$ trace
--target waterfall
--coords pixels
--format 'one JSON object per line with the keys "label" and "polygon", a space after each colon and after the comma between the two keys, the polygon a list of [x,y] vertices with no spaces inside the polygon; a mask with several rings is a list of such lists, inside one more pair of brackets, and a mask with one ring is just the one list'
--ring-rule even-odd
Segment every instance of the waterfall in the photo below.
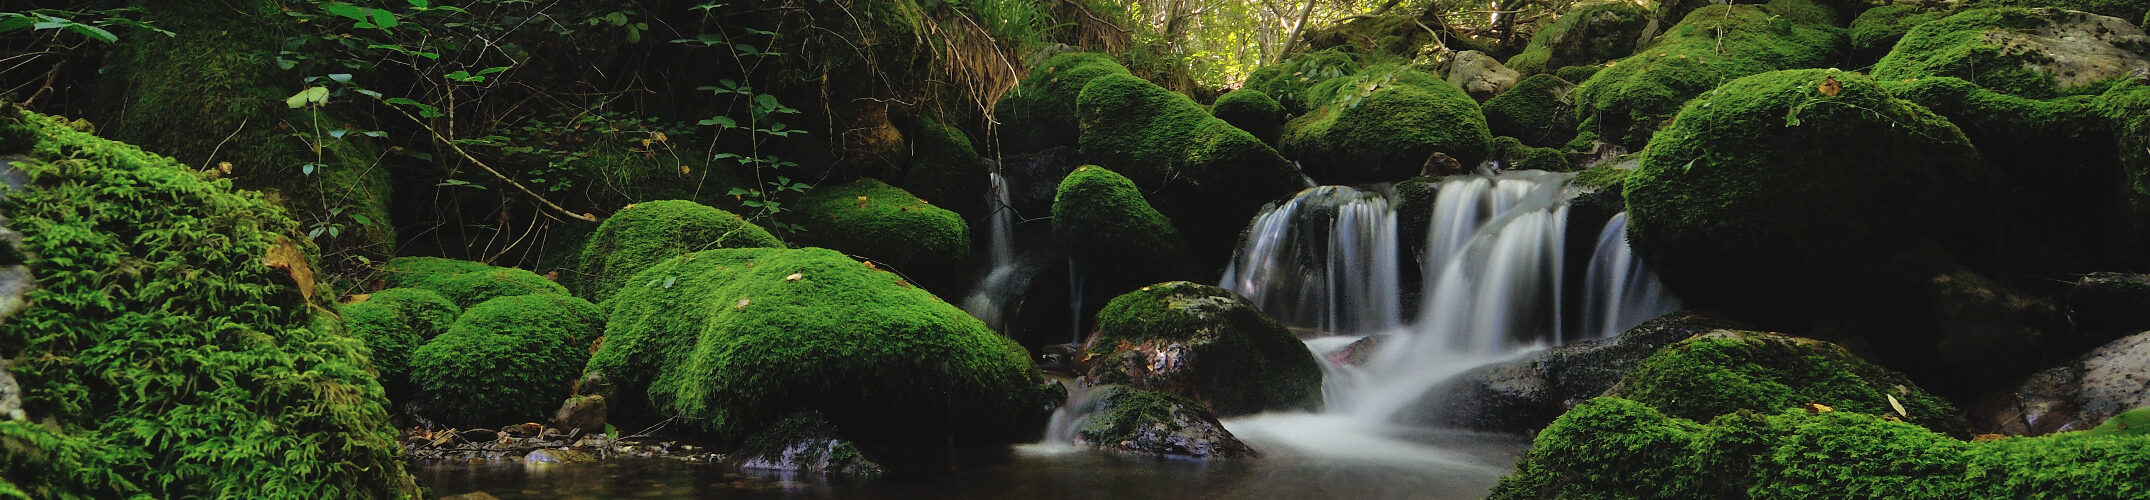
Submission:
{"label": "waterfall", "polygon": [[988,208],[990,212],[987,229],[989,241],[987,252],[991,268],[961,304],[964,310],[1004,335],[1009,334],[1003,307],[1017,291],[1018,264],[1014,248],[1014,216],[1005,179],[997,172],[989,172]]}
{"label": "waterfall", "polygon": [[1679,301],[1665,292],[1662,285],[1634,254],[1626,241],[1627,212],[1622,212],[1613,216],[1600,233],[1587,273],[1582,335],[1608,338],[1645,321],[1679,309]]}
{"label": "waterfall", "polygon": [[1345,333],[1384,330],[1401,326],[1402,289],[1393,281],[1379,278],[1396,276],[1399,270],[1396,216],[1386,192],[1360,190],[1343,186],[1319,186],[1303,191],[1286,203],[1261,213],[1251,224],[1244,247],[1226,270],[1222,286],[1252,300],[1266,313],[1287,325],[1319,332]]}

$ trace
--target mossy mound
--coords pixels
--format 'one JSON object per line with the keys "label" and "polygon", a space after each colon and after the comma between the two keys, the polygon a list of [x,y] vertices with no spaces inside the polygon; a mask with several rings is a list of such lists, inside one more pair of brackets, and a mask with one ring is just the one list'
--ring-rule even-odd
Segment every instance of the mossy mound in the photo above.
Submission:
{"label": "mossy mound", "polygon": [[[1941,433],[1968,436],[1954,406],[1946,400],[1923,391],[1902,375],[1858,358],[1841,347],[1821,341],[1761,332],[1716,330],[1667,346],[1640,363],[1604,395],[1630,399],[1650,406],[1670,416],[1700,421],[1743,410],[1767,414],[1819,404],[1841,411],[1893,416]],[[1890,397],[1905,410],[1900,414],[1893,408]]]}
{"label": "mossy mound", "polygon": [[1851,67],[1869,67],[1890,52],[1903,37],[1913,28],[1948,16],[1950,11],[1932,9],[1916,4],[1893,4],[1875,7],[1866,11],[1853,20],[1849,28]]}
{"label": "mossy mound", "polygon": [[435,292],[466,309],[479,303],[498,297],[534,294],[569,295],[568,290],[556,282],[524,269],[499,267],[477,262],[431,257],[398,257],[386,263],[383,270],[383,280],[387,286],[420,288]]}
{"label": "mossy mound", "polygon": [[1094,396],[1096,410],[1083,419],[1077,432],[1077,442],[1116,452],[1142,456],[1197,459],[1221,459],[1251,457],[1256,455],[1255,451],[1233,436],[1208,409],[1198,402],[1175,394],[1115,386],[1098,389],[1103,393]]}
{"label": "mossy mound", "polygon": [[840,438],[837,430],[819,412],[805,411],[788,417],[767,429],[745,439],[739,447],[731,451],[741,468],[753,470],[829,474],[857,477],[880,475],[884,469],[866,457],[855,443]]}
{"label": "mossy mound", "polygon": [[411,378],[417,388],[420,413],[449,425],[467,427],[492,427],[544,420],[569,395],[578,370],[589,358],[589,346],[603,326],[603,316],[596,306],[581,299],[558,294],[533,294],[494,298],[468,308],[445,333],[423,344],[410,356]]}
{"label": "mossy mound", "polygon": [[1244,88],[1220,95],[1210,109],[1212,115],[1239,129],[1249,132],[1267,144],[1273,145],[1277,143],[1285,117],[1284,109],[1277,101],[1265,93]]}
{"label": "mossy mound", "polygon": [[0,420],[0,475],[20,497],[152,497],[307,498],[416,496],[419,490],[404,470],[381,388],[369,370],[364,342],[344,335],[312,281],[315,250],[298,223],[254,192],[241,191],[168,158],[75,130],[60,118],[10,110],[3,113],[17,135],[28,129],[35,142],[5,161],[10,187],[0,199],[0,215],[23,240],[7,254],[38,282],[23,298],[30,306],[0,322],[0,350],[21,390],[25,420]]}
{"label": "mossy mound", "polygon": [[[2119,159],[2128,179],[2128,187],[2137,198],[2150,197],[2150,82],[2117,86],[2093,100],[2093,106],[2108,122],[2114,136],[2118,141]],[[2150,206],[2150,201],[2139,204]]]}
{"label": "mossy mound", "polygon": [[1278,63],[1260,67],[1248,76],[1243,89],[1258,91],[1270,96],[1280,103],[1288,114],[1296,115],[1304,114],[1313,107],[1309,102],[1311,88],[1324,82],[1358,73],[1363,67],[1352,54],[1339,48],[1301,54]]}
{"label": "mossy mound", "polygon": [[1076,110],[1077,96],[1091,80],[1108,75],[1129,75],[1129,71],[1107,54],[1088,52],[1069,52],[1056,55],[1034,68],[1022,84],[1007,93],[995,106],[994,112],[1004,125],[998,146],[1003,157],[1045,150],[1057,146],[1075,146],[1080,131]]}
{"label": "mossy mound", "polygon": [[935,205],[957,213],[967,220],[976,220],[986,215],[990,164],[981,160],[970,139],[962,130],[929,114],[923,114],[905,121],[905,136],[912,152],[909,166],[893,184]]}
{"label": "mossy mound", "polygon": [[1103,279],[1097,285],[1109,290],[1117,290],[1149,283],[1183,277],[1192,273],[1193,262],[1179,233],[1168,219],[1147,204],[1132,181],[1102,167],[1084,166],[1065,177],[1059,185],[1053,204],[1053,234],[1059,245],[1085,274]]}
{"label": "mossy mound", "polygon": [[2040,99],[2066,94],[2104,91],[2103,81],[2127,75],[2143,61],[2143,46],[2150,43],[2141,30],[2119,19],[2051,9],[1991,8],[1964,11],[1914,27],[1873,67],[1872,76],[1883,81],[1945,76],[1960,78],[1979,86],[2007,94]]}
{"label": "mossy mound", "polygon": [[633,204],[605,219],[582,246],[578,276],[573,282],[577,295],[601,303],[625,283],[627,278],[657,262],[678,255],[706,249],[756,247],[783,248],[784,243],[760,227],[730,212],[689,201],[665,200]]}
{"label": "mossy mound", "polygon": [[1952,229],[1951,220],[1981,194],[1993,177],[1959,129],[1920,106],[1891,96],[1869,77],[1836,70],[1791,70],[1740,78],[1693,102],[1643,151],[1638,169],[1627,177],[1624,193],[1630,214],[1629,239],[1638,255],[1647,260],[1669,288],[1693,305],[1720,306],[1763,314],[1796,316],[1853,305],[1917,285],[1931,275],[1912,261]]}
{"label": "mossy mound", "polygon": [[1515,87],[1483,103],[1482,110],[1491,135],[1515,137],[1530,145],[1549,146],[1562,144],[1575,135],[1574,104],[1570,96],[1575,85],[1553,75],[1539,74],[1526,78]]}
{"label": "mossy mound", "polygon": [[970,260],[971,238],[969,227],[959,215],[930,204],[908,192],[874,179],[861,179],[847,184],[818,187],[785,216],[804,229],[793,237],[801,245],[829,248],[880,262],[903,276],[931,289],[958,285]]}
{"label": "mossy mound", "polygon": [[392,399],[405,401],[414,393],[410,380],[410,357],[415,350],[429,340],[445,332],[462,312],[454,303],[432,291],[414,288],[391,288],[372,293],[362,302],[339,306],[338,310],[350,335],[365,342],[371,353],[372,364],[382,385]]}
{"label": "mossy mound", "polygon": [[[641,272],[605,304],[609,318],[604,342],[585,368],[617,383],[622,400],[612,413],[615,422],[679,417],[685,428],[733,440],[763,429],[788,415],[805,410],[820,411],[847,436],[864,441],[1006,441],[1029,437],[1043,421],[1050,392],[1020,346],[992,332],[979,320],[892,275],[825,248],[793,249],[717,249],[672,258]],[[649,415],[623,414],[621,406],[638,406]]]}
{"label": "mossy mound", "polygon": [[1493,141],[1493,153],[1490,159],[1500,163],[1504,169],[1522,169],[1567,172],[1575,169],[1568,154],[1560,148],[1534,147],[1527,145],[1517,138],[1502,136]]}
{"label": "mossy mound", "polygon": [[1319,406],[1322,374],[1310,351],[1280,324],[1261,313],[1253,303],[1222,288],[1181,281],[1150,285],[1115,298],[1098,313],[1098,329],[1085,341],[1083,355],[1091,367],[1088,376],[1094,383],[1125,385],[1134,388],[1174,393],[1204,402],[1220,416],[1236,416],[1272,410],[1311,409]]}
{"label": "mossy mound", "polygon": [[1836,27],[1795,23],[1780,17],[1765,6],[1739,5],[1714,5],[1695,10],[1645,49],[1617,61],[1579,84],[1575,91],[1577,116],[1581,131],[1640,150],[1666,121],[1673,117],[1687,101],[1733,79],[1775,70],[1821,67],[1836,61],[1847,45],[1844,34]]}
{"label": "mossy mound", "polygon": [[1595,64],[1628,56],[1633,53],[1650,19],[1650,12],[1641,5],[1622,1],[1587,2],[1573,7],[1549,25],[1533,34],[1526,48],[1506,62],[1507,67],[1525,75],[1548,73],[1563,67]]}
{"label": "mossy mound", "polygon": [[1354,76],[1325,82],[1311,92],[1314,110],[1289,122],[1279,148],[1286,154],[1299,160],[1307,175],[1320,183],[1334,184],[1390,182],[1417,175],[1433,153],[1443,153],[1470,167],[1486,159],[1491,135],[1477,102],[1463,91],[1433,75],[1395,65],[1372,66]]}
{"label": "mossy mound", "polygon": [[[1961,5],[1966,8],[2007,7],[2033,8],[2040,7],[2081,11],[2129,20],[2141,19],[2150,21],[2150,5],[2138,0],[1968,0]],[[2146,22],[2141,28],[2150,23]]]}
{"label": "mossy mound", "polygon": [[1706,425],[1663,415],[1645,404],[1605,396],[1578,405],[1540,433],[1514,473],[1500,480],[1490,498],[1806,498],[1832,496],[1908,498],[2108,498],[2141,496],[2147,488],[2137,479],[2150,473],[2150,437],[2064,433],[2038,437],[1965,442],[1916,426],[1862,413],[1791,410],[1773,414],[1741,412],[1718,417]]}

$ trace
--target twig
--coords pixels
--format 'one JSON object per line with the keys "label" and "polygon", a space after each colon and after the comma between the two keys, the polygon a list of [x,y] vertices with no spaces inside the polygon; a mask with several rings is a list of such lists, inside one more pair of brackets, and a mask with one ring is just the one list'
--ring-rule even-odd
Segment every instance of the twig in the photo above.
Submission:
{"label": "twig", "polygon": [[243,117],[241,123],[225,138],[216,145],[206,159],[197,165],[201,168],[210,169],[215,168],[214,159],[216,155],[224,145],[242,131],[250,119],[250,117]]}
{"label": "twig", "polygon": [[394,105],[388,107],[417,123],[436,139],[447,145],[460,156],[493,176],[497,179],[534,198],[541,204],[571,218],[588,222],[597,222],[597,217],[585,214],[576,214],[541,196],[522,184],[515,181],[473,156],[453,141],[445,137],[427,122]]}

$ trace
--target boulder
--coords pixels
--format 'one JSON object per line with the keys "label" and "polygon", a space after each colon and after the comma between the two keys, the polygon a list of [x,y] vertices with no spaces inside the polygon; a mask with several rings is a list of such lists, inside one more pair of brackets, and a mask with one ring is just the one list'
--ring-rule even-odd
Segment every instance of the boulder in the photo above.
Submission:
{"label": "boulder", "polygon": [[1924,391],[1900,374],[1862,360],[1841,347],[1826,342],[1765,332],[1716,330],[1665,347],[1639,363],[1603,394],[1647,404],[1666,415],[1700,422],[1742,411],[1767,414],[1819,405],[1838,411],[1888,416],[1945,434],[1967,436],[1953,403]]}
{"label": "boulder", "polygon": [[632,204],[606,218],[582,245],[576,276],[572,281],[576,295],[595,302],[602,302],[624,285],[627,278],[656,262],[689,252],[714,248],[783,247],[783,242],[762,228],[731,212],[684,200],[659,200]]}
{"label": "boulder", "polygon": [[1589,66],[1630,55],[1640,43],[1648,41],[1644,33],[1651,20],[1650,12],[1639,4],[1621,1],[1579,3],[1562,14],[1549,25],[1533,34],[1525,49],[1507,61],[1507,66],[1525,76],[1548,73],[1568,66]]}
{"label": "boulder", "polygon": [[2126,20],[2134,20],[2140,18],[2150,20],[2150,5],[2134,0],[1965,0],[1960,3],[1963,8],[2008,7],[2033,8],[2038,7],[2079,11],[2114,17]]}
{"label": "boulder", "polygon": [[2150,275],[2102,272],[2089,274],[2080,278],[2064,300],[2069,316],[2077,329],[2088,332],[2116,332],[2150,330]]}
{"label": "boulder", "polygon": [[1481,102],[1507,91],[1515,86],[1521,77],[1518,72],[1502,65],[1499,60],[1476,50],[1468,50],[1457,53],[1451,61],[1446,81],[1451,85],[1463,90],[1474,99]]}
{"label": "boulder", "polygon": [[387,262],[383,269],[383,280],[387,287],[407,287],[425,289],[436,293],[465,309],[493,298],[535,294],[568,295],[567,289],[557,282],[524,269],[499,267],[477,262],[433,257],[398,257]]}
{"label": "boulder", "polygon": [[1852,21],[1848,29],[1850,45],[1849,57],[1853,62],[1853,67],[1868,67],[1888,54],[1904,36],[1917,26],[1946,17],[1953,12],[1939,6],[1916,2],[1907,2],[1878,6],[1865,11]]}
{"label": "boulder", "polygon": [[1276,100],[1262,92],[1243,88],[1220,95],[1210,109],[1211,114],[1235,127],[1250,133],[1267,144],[1276,145],[1285,119],[1284,109]]}
{"label": "boulder", "polygon": [[552,421],[562,428],[590,432],[602,431],[606,427],[608,410],[605,397],[599,395],[579,395],[568,398],[554,413]]}
{"label": "boulder", "polygon": [[1427,392],[1433,396],[1410,411],[1405,419],[1434,426],[1494,432],[1529,433],[1542,428],[1575,405],[1605,393],[1645,359],[1657,353],[1659,349],[1703,333],[1737,324],[1687,311],[1648,321],[1613,338],[1585,341],[1558,346],[1517,359],[1472,369]]}
{"label": "boulder", "polygon": [[1356,74],[1364,68],[1351,53],[1340,49],[1332,49],[1300,54],[1278,63],[1261,66],[1249,75],[1243,88],[1264,93],[1278,101],[1288,115],[1294,116],[1306,114],[1315,105],[1308,102],[1312,97],[1311,90],[1322,83],[1334,79]]}
{"label": "boulder", "polygon": [[578,368],[589,358],[589,347],[604,324],[599,308],[585,300],[560,294],[534,294],[495,298],[468,308],[446,332],[420,346],[411,356],[411,378],[418,391],[415,401],[424,415],[454,427],[480,427],[538,421],[549,415],[553,402],[570,396]]}
{"label": "boulder", "polygon": [[747,438],[743,444],[732,452],[730,461],[740,468],[752,472],[773,472],[799,474],[816,474],[858,477],[876,476],[884,472],[883,467],[867,458],[855,443],[840,438],[837,429],[820,412],[806,411],[789,416],[771,427]]}
{"label": "boulder", "polygon": [[410,382],[410,357],[419,346],[445,332],[463,310],[438,294],[428,290],[416,288],[390,288],[369,294],[363,302],[339,305],[338,310],[350,335],[364,341],[370,352],[374,368],[382,385],[392,399],[400,401],[409,399],[415,389]]}
{"label": "boulder", "polygon": [[1481,107],[1490,132],[1496,136],[1514,137],[1529,145],[1538,146],[1559,146],[1575,135],[1572,92],[1575,85],[1553,75],[1540,74],[1527,77],[1511,89],[1485,102]]}
{"label": "boulder", "polygon": [[823,247],[873,260],[906,278],[930,289],[948,293],[965,282],[972,244],[970,229],[961,216],[926,202],[908,192],[874,179],[861,179],[850,183],[818,186],[783,215],[785,220],[802,228],[792,238],[800,245]]}
{"label": "boulder", "polygon": [[1168,219],[1151,208],[1133,182],[1103,167],[1087,166],[1077,169],[1062,181],[1053,206],[1052,223],[1054,238],[1065,251],[1084,280],[1085,295],[1097,299],[1085,301],[1096,305],[1117,291],[1161,281],[1194,278],[1195,263],[1179,233]]}
{"label": "boulder", "polygon": [[1319,407],[1322,372],[1309,349],[1281,325],[1261,313],[1251,301],[1218,287],[1180,281],[1150,285],[1113,299],[1098,315],[1098,327],[1083,344],[1083,364],[1090,367],[1086,379],[1095,384],[1110,384],[1177,394],[1205,403],[1220,416],[1235,416],[1275,410],[1311,410]]}
{"label": "boulder", "polygon": [[1873,66],[1872,76],[1884,81],[1940,76],[1961,78],[1979,86],[2007,94],[2031,98],[2051,98],[2097,82],[2126,77],[2150,65],[2150,37],[2127,20],[2082,12],[2050,9],[1992,8],[1963,11],[1911,29],[1890,53]]}
{"label": "boulder", "polygon": [[1972,433],[2034,436],[2058,432],[2088,430],[2097,424],[2131,409],[2150,406],[2150,360],[2150,331],[2119,339],[2091,351],[2069,363],[2038,372],[2013,385],[1990,393],[1971,404],[1968,411]]}
{"label": "boulder", "polygon": [[1114,386],[1100,388],[1094,411],[1080,422],[1076,438],[1078,444],[1139,456],[1204,460],[1215,459],[1252,458],[1259,454],[1232,435],[1202,403],[1175,394]]}
{"label": "boulder", "polygon": [[1108,75],[1127,75],[1128,71],[1109,55],[1091,52],[1062,52],[1033,67],[1028,77],[1002,97],[993,110],[1002,124],[1003,135],[999,141],[1002,157],[1041,151],[1058,146],[1075,146],[1080,132],[1076,109],[1078,95],[1091,80]]}
{"label": "boulder", "polygon": [[1468,168],[1486,159],[1491,135],[1475,99],[1433,75],[1396,65],[1372,66],[1354,76],[1324,82],[1310,91],[1311,112],[1288,123],[1279,149],[1300,162],[1307,176],[1322,184],[1391,182],[1418,175],[1433,153],[1447,154]]}
{"label": "boulder", "polygon": [[892,184],[934,205],[957,213],[965,220],[977,220],[985,216],[989,208],[986,202],[991,188],[988,174],[992,169],[992,163],[979,157],[970,139],[962,130],[930,114],[921,115],[903,120],[905,137],[910,150],[909,165],[901,174],[890,178]]}
{"label": "boulder", "polygon": [[1575,91],[1577,119],[1584,134],[1577,141],[1600,138],[1638,150],[1691,99],[1733,79],[1776,70],[1821,67],[1834,62],[1847,46],[1840,29],[1829,26],[1798,23],[1780,17],[1774,2],[1766,6],[1742,5],[1712,5],[1695,10],[1641,51],[1618,60],[1580,83]]}

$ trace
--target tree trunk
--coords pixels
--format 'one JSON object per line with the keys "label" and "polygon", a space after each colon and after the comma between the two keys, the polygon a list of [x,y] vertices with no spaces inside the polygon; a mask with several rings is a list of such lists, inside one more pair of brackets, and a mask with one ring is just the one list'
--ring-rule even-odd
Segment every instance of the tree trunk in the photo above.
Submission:
{"label": "tree trunk", "polygon": [[1318,0],[1308,0],[1302,8],[1295,23],[1286,38],[1284,47],[1274,55],[1275,59],[1272,63],[1283,60],[1299,43],[1301,35],[1313,7]]}

